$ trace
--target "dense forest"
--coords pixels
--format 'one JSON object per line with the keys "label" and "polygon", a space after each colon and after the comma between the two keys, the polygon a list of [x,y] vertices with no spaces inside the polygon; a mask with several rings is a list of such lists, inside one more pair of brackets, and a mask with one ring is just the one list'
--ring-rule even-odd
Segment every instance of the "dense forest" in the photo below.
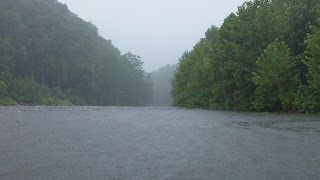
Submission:
{"label": "dense forest", "polygon": [[68,10],[67,6],[62,4],[55,0],[0,0],[0,105],[24,104],[63,105],[73,104],[78,105],[149,105],[152,100],[152,80],[150,75],[143,70],[140,57],[129,52],[123,55],[112,44],[110,40],[106,40],[99,35],[96,27],[92,24],[81,19]]}
{"label": "dense forest", "polygon": [[320,111],[320,0],[253,0],[245,3],[239,7],[236,14],[232,13],[225,19],[223,25],[219,28],[213,26],[205,33],[205,37],[200,40],[191,51],[183,53],[179,61],[179,66],[172,81],[172,95],[174,99],[174,105],[192,108],[214,108],[232,110],[283,111],[311,112]]}
{"label": "dense forest", "polygon": [[173,104],[173,99],[171,95],[171,90],[172,88],[171,83],[171,79],[172,79],[177,68],[177,65],[167,65],[165,66],[160,68],[156,71],[152,72],[151,74],[153,81],[153,105],[156,106],[172,106]]}

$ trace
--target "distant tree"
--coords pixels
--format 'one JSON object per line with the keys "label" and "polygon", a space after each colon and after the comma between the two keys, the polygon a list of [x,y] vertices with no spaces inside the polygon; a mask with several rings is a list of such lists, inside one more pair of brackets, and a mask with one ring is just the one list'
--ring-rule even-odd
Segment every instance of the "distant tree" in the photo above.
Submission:
{"label": "distant tree", "polygon": [[173,100],[171,96],[171,90],[172,88],[171,83],[171,79],[172,79],[177,68],[177,65],[167,65],[165,66],[160,68],[156,71],[152,72],[151,74],[153,81],[153,105],[158,106],[172,106],[173,104]]}
{"label": "distant tree", "polygon": [[137,72],[140,73],[144,73],[143,67],[141,66],[143,66],[143,62],[141,61],[141,57],[130,52],[127,52],[127,53],[123,55],[130,63],[132,69]]}

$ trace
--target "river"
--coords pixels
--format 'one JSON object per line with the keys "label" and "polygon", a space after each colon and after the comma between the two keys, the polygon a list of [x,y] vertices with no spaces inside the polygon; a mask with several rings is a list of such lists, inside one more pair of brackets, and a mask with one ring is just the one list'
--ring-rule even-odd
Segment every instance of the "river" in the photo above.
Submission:
{"label": "river", "polygon": [[255,113],[197,110],[190,110],[179,108],[137,107],[39,107],[14,106],[16,107],[0,107],[0,179],[140,179],[261,179],[320,179],[320,115],[314,115]]}

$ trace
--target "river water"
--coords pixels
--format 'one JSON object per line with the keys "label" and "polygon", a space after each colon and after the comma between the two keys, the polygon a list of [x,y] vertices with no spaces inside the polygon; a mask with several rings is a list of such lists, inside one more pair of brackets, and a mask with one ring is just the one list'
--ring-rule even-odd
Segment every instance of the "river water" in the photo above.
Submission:
{"label": "river water", "polygon": [[139,107],[36,107],[15,106],[17,107],[0,107],[0,179],[311,179],[320,180],[320,115],[315,115],[247,113],[220,111],[192,110],[177,108]]}

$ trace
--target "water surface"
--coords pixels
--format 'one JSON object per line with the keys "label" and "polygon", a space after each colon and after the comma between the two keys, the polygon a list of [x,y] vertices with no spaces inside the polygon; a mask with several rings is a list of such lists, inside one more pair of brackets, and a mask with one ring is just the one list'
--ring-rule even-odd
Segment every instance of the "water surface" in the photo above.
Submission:
{"label": "water surface", "polygon": [[0,107],[0,179],[316,179],[320,179],[320,116],[249,113],[197,110],[189,110],[178,108],[140,107],[36,107],[15,106],[17,107]]}

